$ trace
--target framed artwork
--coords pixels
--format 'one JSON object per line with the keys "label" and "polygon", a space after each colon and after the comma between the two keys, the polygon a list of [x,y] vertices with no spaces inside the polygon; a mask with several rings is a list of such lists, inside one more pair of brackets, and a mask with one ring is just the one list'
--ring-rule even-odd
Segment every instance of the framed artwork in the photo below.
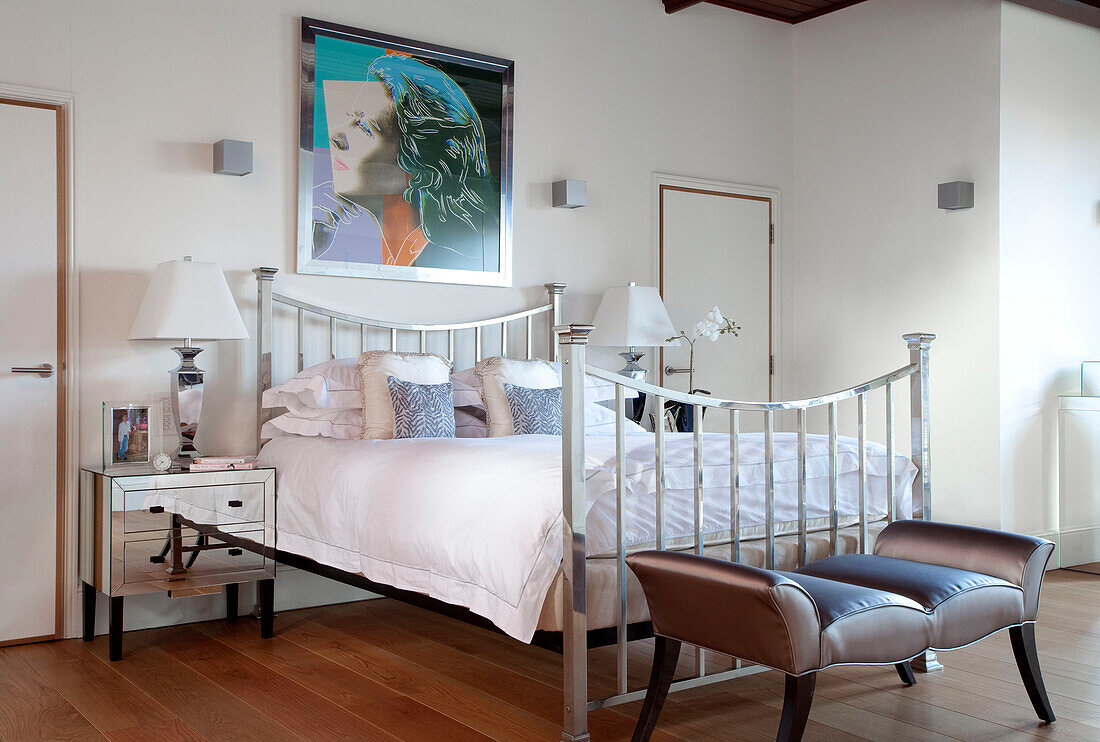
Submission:
{"label": "framed artwork", "polygon": [[102,402],[103,440],[103,470],[134,466],[148,466],[153,455],[158,452],[160,431],[158,423],[151,404],[147,402]]}
{"label": "framed artwork", "polygon": [[501,286],[511,285],[511,182],[513,62],[334,24],[302,18],[301,55],[298,244],[298,273]]}

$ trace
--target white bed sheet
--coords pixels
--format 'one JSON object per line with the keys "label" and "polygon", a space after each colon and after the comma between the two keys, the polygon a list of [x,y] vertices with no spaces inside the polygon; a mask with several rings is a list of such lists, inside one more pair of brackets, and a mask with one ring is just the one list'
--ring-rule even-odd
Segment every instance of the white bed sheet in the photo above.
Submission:
{"label": "white bed sheet", "polygon": [[[561,563],[561,440],[550,436],[518,436],[478,439],[343,440],[289,436],[272,439],[260,452],[259,463],[278,468],[277,547],[397,588],[420,592],[487,617],[509,635],[529,643],[538,622],[540,609]],[[587,436],[588,554],[597,555],[615,549],[615,437]],[[628,435],[627,543],[638,549],[655,540],[653,434]],[[666,435],[666,537],[671,540],[692,535],[694,511],[692,441],[689,434]],[[703,435],[705,532],[714,540],[729,530],[729,437],[710,433]],[[763,440],[758,434],[741,436],[741,526],[747,530],[763,525]],[[775,434],[776,522],[796,518],[797,439],[794,434]],[[809,517],[828,515],[828,439],[810,435],[807,464]],[[840,509],[843,516],[858,514],[857,443],[844,437],[838,441],[841,478]],[[869,512],[885,515],[885,453],[882,446],[868,443]],[[906,458],[897,456],[895,470],[901,508],[908,511],[915,466]]]}

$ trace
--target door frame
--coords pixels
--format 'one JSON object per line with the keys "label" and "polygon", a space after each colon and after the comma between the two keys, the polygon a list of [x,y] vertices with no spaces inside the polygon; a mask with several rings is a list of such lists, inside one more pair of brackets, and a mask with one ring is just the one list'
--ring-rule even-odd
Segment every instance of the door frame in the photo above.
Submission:
{"label": "door frame", "polygon": [[74,187],[73,147],[74,141],[74,96],[69,92],[0,84],[0,97],[5,103],[57,110],[58,119],[58,292],[57,296],[58,326],[57,358],[58,396],[56,488],[57,492],[57,532],[55,633],[29,640],[48,640],[72,636],[78,623],[79,595],[77,556],[77,512],[79,431],[78,420],[79,400],[78,373],[78,289],[73,221]]}
{"label": "door frame", "polygon": [[[663,194],[668,190],[695,192],[766,201],[770,204],[771,238],[769,261],[770,295],[769,318],[769,340],[772,371],[769,377],[769,400],[750,400],[755,401],[771,401],[782,394],[782,377],[780,372],[783,367],[782,309],[783,303],[781,272],[782,232],[781,191],[777,188],[744,184],[654,172],[652,176],[653,220],[653,259],[655,282],[659,292],[663,294]],[[658,348],[658,385],[664,385],[664,348]]]}

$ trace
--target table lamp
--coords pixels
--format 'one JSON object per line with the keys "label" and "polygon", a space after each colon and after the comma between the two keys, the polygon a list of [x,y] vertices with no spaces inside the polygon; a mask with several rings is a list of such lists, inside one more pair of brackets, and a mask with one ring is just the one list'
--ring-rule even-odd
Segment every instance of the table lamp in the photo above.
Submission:
{"label": "table lamp", "polygon": [[639,381],[645,381],[647,371],[637,363],[645,354],[636,350],[637,346],[677,346],[680,340],[668,341],[676,332],[658,291],[653,287],[637,286],[635,281],[626,286],[611,287],[605,291],[593,322],[595,328],[589,336],[590,345],[628,347],[627,351],[620,353],[628,364],[617,373]]}
{"label": "table lamp", "polygon": [[180,365],[170,373],[170,397],[180,441],[174,457],[179,462],[187,463],[200,455],[194,444],[201,412],[204,372],[195,365],[195,358],[203,349],[191,345],[195,339],[212,340],[245,339],[249,337],[220,266],[216,263],[193,262],[188,255],[181,260],[166,261],[157,265],[129,333],[128,340],[183,340],[183,346],[172,347],[180,357]]}

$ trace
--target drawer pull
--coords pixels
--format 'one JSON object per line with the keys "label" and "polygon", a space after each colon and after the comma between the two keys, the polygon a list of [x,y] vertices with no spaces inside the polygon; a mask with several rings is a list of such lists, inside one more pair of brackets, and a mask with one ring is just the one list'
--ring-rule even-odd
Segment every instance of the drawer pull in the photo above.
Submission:
{"label": "drawer pull", "polygon": [[152,514],[159,514],[164,512],[164,506],[151,506],[148,511]]}
{"label": "drawer pull", "polygon": [[157,555],[158,556],[151,556],[149,559],[150,563],[159,564],[165,563],[165,557]]}
{"label": "drawer pull", "polygon": [[242,549],[238,548],[231,548],[226,552],[230,556],[238,556],[242,554]]}
{"label": "drawer pull", "polygon": [[240,500],[229,500],[227,504],[230,507],[239,508],[243,506],[243,502]]}

